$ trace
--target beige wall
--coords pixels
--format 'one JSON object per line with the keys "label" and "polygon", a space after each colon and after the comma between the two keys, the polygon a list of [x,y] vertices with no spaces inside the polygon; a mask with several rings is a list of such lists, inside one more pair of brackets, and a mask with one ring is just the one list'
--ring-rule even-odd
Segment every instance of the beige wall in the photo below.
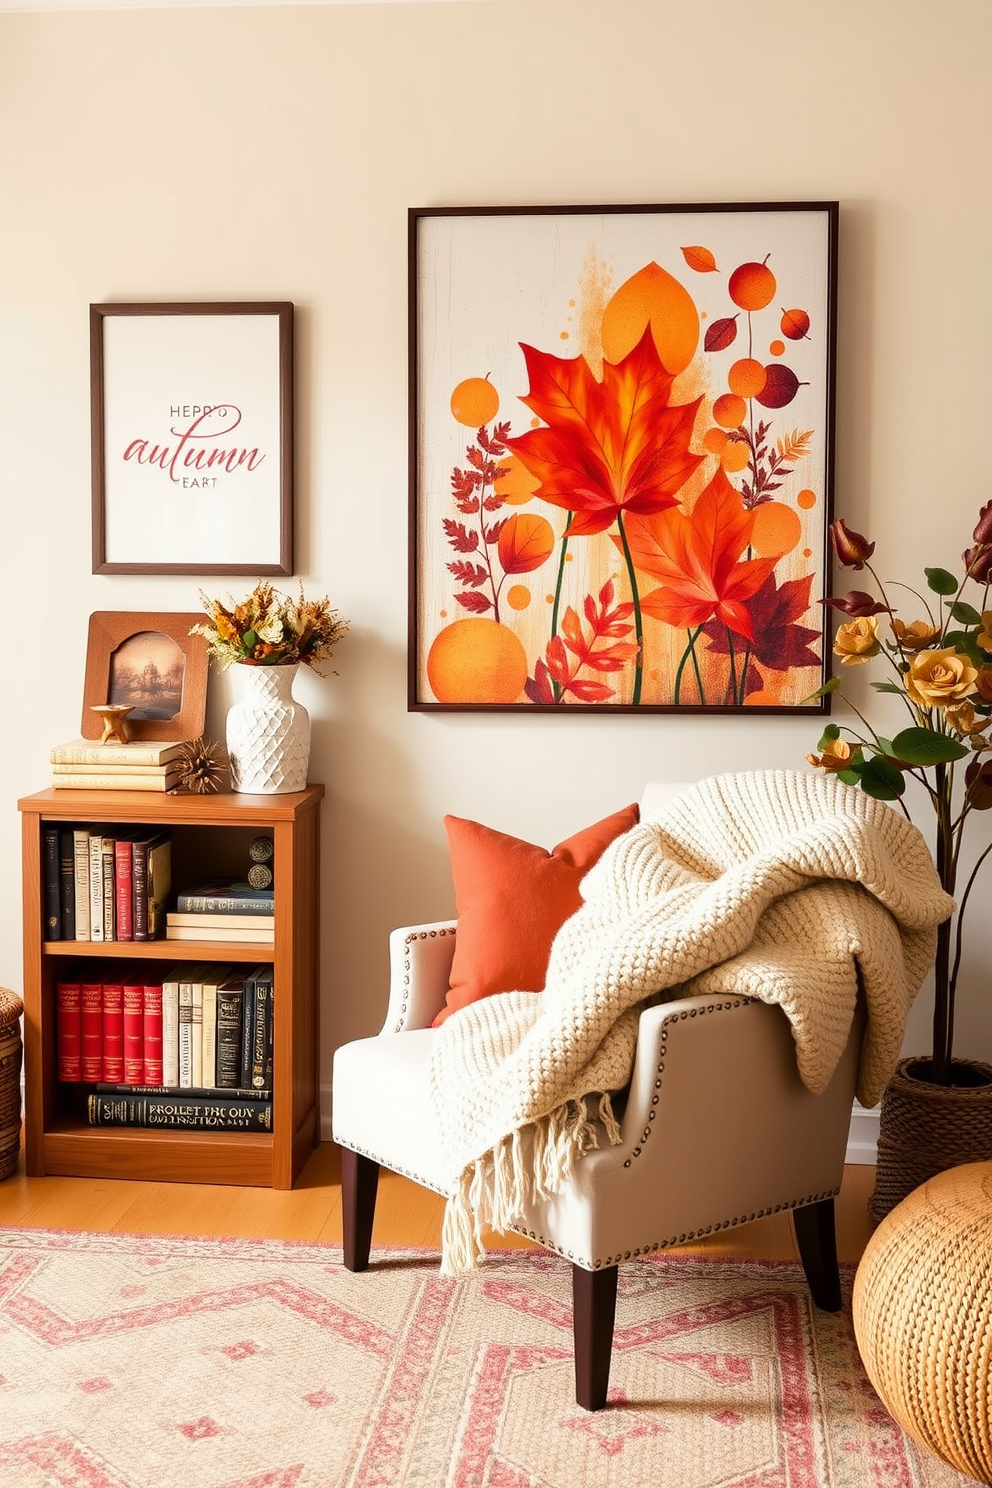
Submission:
{"label": "beige wall", "polygon": [[[90,575],[87,304],[106,299],[288,298],[298,305],[298,568],[309,593],[327,592],[353,624],[335,678],[298,685],[314,719],[313,778],[325,781],[323,920],[323,1078],[336,1043],[375,1028],[383,1008],[387,928],[451,910],[442,814],[452,810],[548,845],[636,796],[651,776],[691,779],[722,769],[801,765],[819,722],[787,718],[425,716],[406,713],[406,212],[408,205],[841,200],[837,511],[876,538],[884,572],[912,578],[926,562],[953,565],[990,490],[988,472],[990,306],[989,73],[992,9],[986,0],[707,0],[707,4],[654,0],[512,2],[0,15],[0,483],[7,528],[2,552],[7,705],[0,746],[7,805],[0,814],[0,850],[8,892],[0,898],[0,982],[20,985],[18,796],[47,783],[47,748],[78,731],[87,615],[95,609],[197,608],[197,583],[182,579]],[[958,1050],[992,1056],[990,879],[973,912]],[[210,729],[220,735],[231,684],[212,681]],[[925,1048],[927,1011],[918,1006],[907,1046]]]}

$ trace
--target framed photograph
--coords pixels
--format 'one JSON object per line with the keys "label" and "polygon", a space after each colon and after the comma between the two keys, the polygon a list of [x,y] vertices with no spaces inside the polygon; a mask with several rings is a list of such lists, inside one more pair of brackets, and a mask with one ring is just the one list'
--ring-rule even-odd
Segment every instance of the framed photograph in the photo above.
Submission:
{"label": "framed photograph", "polygon": [[89,623],[81,730],[84,739],[100,739],[104,720],[91,709],[109,704],[133,707],[125,722],[129,739],[169,742],[199,738],[204,729],[209,655],[204,637],[189,634],[190,627],[204,620],[203,613],[101,611],[91,614]]}
{"label": "framed photograph", "polygon": [[821,600],[829,591],[829,527],[832,505],[838,203],[825,202],[597,207],[415,208],[409,212],[410,407],[409,708],[419,710],[825,713],[830,698],[811,697],[829,676],[829,631]]}
{"label": "framed photograph", "polygon": [[161,304],[108,303],[90,305],[93,573],[290,575],[293,571],[293,304],[286,302]]}

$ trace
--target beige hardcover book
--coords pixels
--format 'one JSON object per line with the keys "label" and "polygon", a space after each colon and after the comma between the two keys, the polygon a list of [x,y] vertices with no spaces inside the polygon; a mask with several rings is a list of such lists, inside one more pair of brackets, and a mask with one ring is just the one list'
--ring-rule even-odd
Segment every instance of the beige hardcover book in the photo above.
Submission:
{"label": "beige hardcover book", "polygon": [[53,776],[57,778],[69,775],[123,775],[129,778],[140,778],[155,779],[176,772],[180,767],[179,762],[171,762],[161,765],[134,765],[124,762],[104,761],[99,763],[56,763],[51,765]]}
{"label": "beige hardcover book", "polygon": [[52,748],[50,752],[50,763],[54,766],[72,766],[85,765],[106,770],[123,765],[131,767],[158,767],[178,758],[184,746],[183,742],[140,741],[124,744],[117,743],[99,744],[81,738]]}
{"label": "beige hardcover book", "polygon": [[52,784],[55,789],[74,789],[108,791],[127,790],[139,790],[161,792],[169,790],[178,778],[178,770],[167,774],[152,776],[123,772],[108,774],[57,774],[53,773]]}
{"label": "beige hardcover book", "polygon": [[179,1084],[181,1088],[189,1088],[200,1082],[193,1080],[194,1067],[198,1069],[202,1062],[201,1034],[202,1030],[202,999],[200,1005],[200,1011],[194,1024],[194,987],[199,986],[202,998],[202,978],[211,973],[213,968],[209,964],[187,963],[179,968],[178,1006]]}
{"label": "beige hardcover book", "polygon": [[90,927],[90,868],[89,845],[90,833],[88,828],[76,827],[72,830],[74,850],[75,913],[75,940],[80,941],[87,941],[91,940]]}
{"label": "beige hardcover book", "polygon": [[210,1088],[216,1087],[217,1051],[217,999],[218,989],[229,977],[232,969],[228,966],[217,966],[204,979],[202,987],[201,1064],[201,1085]]}
{"label": "beige hardcover book", "polygon": [[205,928],[167,925],[165,939],[171,941],[208,941],[224,943],[268,944],[273,940],[273,928],[256,928],[242,929],[238,926],[231,927]]}
{"label": "beige hardcover book", "polygon": [[[168,911],[166,917],[166,927],[180,927],[197,928],[202,931],[232,928],[239,929],[250,929],[267,930],[271,933],[274,927],[274,914],[241,915],[188,912]],[[204,934],[198,938],[208,939],[214,937]]]}
{"label": "beige hardcover book", "polygon": [[191,1086],[199,1088],[204,1085],[202,1070],[203,987],[202,982],[197,981],[192,984],[192,1025],[191,1048]]}
{"label": "beige hardcover book", "polygon": [[89,888],[90,910],[90,940],[95,941],[103,941],[105,936],[103,875],[103,848],[104,840],[99,828],[95,827],[91,830],[89,842]]}
{"label": "beige hardcover book", "polygon": [[179,979],[184,967],[177,965],[168,969],[163,978],[163,1084],[169,1086],[179,1086]]}

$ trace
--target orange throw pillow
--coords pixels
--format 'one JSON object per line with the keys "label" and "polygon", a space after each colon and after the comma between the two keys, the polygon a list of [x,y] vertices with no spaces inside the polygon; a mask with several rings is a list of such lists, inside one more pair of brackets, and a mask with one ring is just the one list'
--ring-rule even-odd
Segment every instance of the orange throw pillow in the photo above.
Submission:
{"label": "orange throw pillow", "polygon": [[446,1006],[433,1021],[436,1027],[452,1012],[486,996],[511,990],[543,990],[552,941],[560,927],[582,904],[578,884],[611,842],[639,821],[639,807],[634,804],[575,834],[551,851],[450,814],[444,818],[449,843],[458,928]]}

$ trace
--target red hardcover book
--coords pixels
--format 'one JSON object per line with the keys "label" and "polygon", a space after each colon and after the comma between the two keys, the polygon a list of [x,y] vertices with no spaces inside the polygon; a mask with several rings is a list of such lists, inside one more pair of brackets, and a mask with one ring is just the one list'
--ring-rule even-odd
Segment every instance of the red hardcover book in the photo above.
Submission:
{"label": "red hardcover book", "polygon": [[77,1082],[81,1080],[81,1015],[80,1000],[81,994],[79,982],[61,981],[57,983],[57,1064],[59,1080]]}
{"label": "red hardcover book", "polygon": [[117,983],[103,983],[103,1041],[102,1080],[106,1083],[124,1083],[123,984]]}
{"label": "red hardcover book", "polygon": [[103,1077],[103,988],[99,981],[80,981],[81,1061],[81,1079],[87,1082],[99,1082]]}
{"label": "red hardcover book", "polygon": [[161,1084],[163,1077],[163,990],[162,981],[144,985],[143,994],[144,1084]]}
{"label": "red hardcover book", "polygon": [[124,1058],[124,1084],[137,1085],[144,1084],[144,985],[141,979],[143,973],[139,970],[125,974],[122,984]]}
{"label": "red hardcover book", "polygon": [[117,941],[133,941],[133,890],[132,867],[132,841],[125,837],[117,837],[115,841],[115,901],[116,937]]}

